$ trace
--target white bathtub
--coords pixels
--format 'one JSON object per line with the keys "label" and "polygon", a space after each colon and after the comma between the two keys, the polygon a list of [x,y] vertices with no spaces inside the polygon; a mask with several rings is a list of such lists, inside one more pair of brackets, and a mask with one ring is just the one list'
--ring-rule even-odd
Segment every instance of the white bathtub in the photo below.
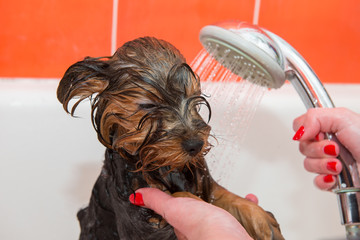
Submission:
{"label": "white bathtub", "polygon": [[[94,183],[99,173],[102,164],[104,148],[98,141],[89,119],[89,103],[82,104],[78,112],[79,118],[72,118],[64,112],[56,97],[57,80],[1,79],[0,84],[0,178],[0,239],[9,240],[22,239],[35,240],[44,239],[61,240],[78,238],[79,230],[76,214],[79,209],[87,204]],[[281,226],[285,238],[294,240],[337,239],[344,239],[344,227],[340,225],[339,214],[335,195],[317,190],[312,183],[314,176],[303,169],[303,158],[297,150],[297,143],[292,141],[293,131],[291,125],[294,118],[306,110],[291,85],[287,84],[279,90],[268,92],[264,97],[257,111],[241,148],[241,153],[229,178],[227,185],[229,189],[242,196],[248,193],[256,193],[262,207],[274,213]],[[348,107],[356,112],[360,112],[360,85],[325,85],[336,105]]]}

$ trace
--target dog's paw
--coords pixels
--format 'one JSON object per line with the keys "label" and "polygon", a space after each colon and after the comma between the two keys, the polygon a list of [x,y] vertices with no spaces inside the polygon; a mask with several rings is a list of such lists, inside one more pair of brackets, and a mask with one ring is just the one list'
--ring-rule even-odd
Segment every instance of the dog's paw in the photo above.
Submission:
{"label": "dog's paw", "polygon": [[255,203],[249,200],[240,197],[228,191],[219,185],[215,184],[213,193],[214,199],[213,204],[217,206],[222,208],[232,214],[243,226],[252,238],[256,240],[283,240],[284,238],[281,233],[279,225],[273,215],[269,212],[264,211],[262,208]]}
{"label": "dog's paw", "polygon": [[256,204],[246,199],[236,196],[236,199],[232,193],[229,199],[225,195],[220,201],[216,201],[216,205],[223,208],[233,215],[244,227],[252,238],[256,240],[282,240],[284,239],[281,233],[279,225],[274,217],[272,213],[264,211],[263,209]]}
{"label": "dog's paw", "polygon": [[245,199],[246,200],[237,200],[233,205],[232,209],[229,210],[231,214],[237,217],[237,218],[248,232],[254,239],[275,240],[282,240],[284,239],[281,233],[279,224],[277,222],[272,213],[264,211],[263,209],[256,204]]}

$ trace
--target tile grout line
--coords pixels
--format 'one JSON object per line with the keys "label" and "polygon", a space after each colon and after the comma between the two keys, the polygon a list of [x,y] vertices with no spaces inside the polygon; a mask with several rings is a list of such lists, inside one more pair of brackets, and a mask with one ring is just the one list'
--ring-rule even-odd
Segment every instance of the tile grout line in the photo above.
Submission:
{"label": "tile grout line", "polygon": [[258,25],[259,19],[259,14],[260,10],[261,0],[255,0],[254,12],[253,17],[253,23],[254,25]]}
{"label": "tile grout line", "polygon": [[117,31],[118,13],[118,4],[119,0],[113,0],[113,7],[112,22],[111,39],[111,51],[110,55],[113,55],[115,52],[117,48]]}

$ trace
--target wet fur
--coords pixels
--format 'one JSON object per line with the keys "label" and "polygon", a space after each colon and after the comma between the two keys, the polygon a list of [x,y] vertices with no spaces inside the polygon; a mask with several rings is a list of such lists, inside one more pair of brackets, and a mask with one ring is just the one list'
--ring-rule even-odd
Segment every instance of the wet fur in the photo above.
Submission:
{"label": "wet fur", "polygon": [[[223,208],[233,214],[255,239],[283,239],[278,224],[271,214],[264,211],[255,204],[227,191],[216,183],[211,177],[204,158],[212,146],[208,140],[211,136],[208,121],[204,121],[199,114],[199,107],[208,107],[210,120],[211,112],[209,104],[201,93],[200,81],[187,64],[179,51],[168,42],[154,38],[146,37],[127,42],[112,57],[94,58],[87,57],[69,67],[59,84],[57,95],[65,110],[73,115],[79,103],[86,99],[90,99],[92,110],[92,121],[100,142],[106,147],[104,166],[94,186],[89,206],[78,213],[81,229],[80,239],[176,239],[173,228],[151,210],[132,205],[128,199],[129,195],[141,187],[156,187],[170,194],[198,198]],[[77,100],[69,109],[71,99]]]}

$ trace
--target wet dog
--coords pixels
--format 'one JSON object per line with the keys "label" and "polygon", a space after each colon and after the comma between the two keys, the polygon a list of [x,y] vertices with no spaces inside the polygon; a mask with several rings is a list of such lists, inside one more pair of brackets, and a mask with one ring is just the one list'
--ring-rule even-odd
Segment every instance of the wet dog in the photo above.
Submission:
{"label": "wet dog", "polygon": [[[211,112],[209,104],[201,92],[200,80],[188,65],[179,51],[168,42],[149,37],[145,37],[128,42],[118,49],[112,57],[94,58],[89,57],[70,66],[59,83],[57,95],[65,110],[73,115],[78,104],[86,99],[90,99],[92,110],[92,121],[99,140],[106,148],[104,165],[93,189],[89,206],[77,212],[81,228],[80,239],[176,239],[173,228],[151,210],[135,206],[129,202],[129,197],[136,189],[144,187],[156,187],[170,194],[198,198],[227,210],[240,222],[254,239],[283,239],[278,224],[271,213],[266,212],[257,205],[228,191],[219,185],[212,179],[204,158],[212,146],[209,142],[211,126],[199,114],[200,107],[208,108],[210,119]],[[72,99],[78,100],[69,106]]]}

